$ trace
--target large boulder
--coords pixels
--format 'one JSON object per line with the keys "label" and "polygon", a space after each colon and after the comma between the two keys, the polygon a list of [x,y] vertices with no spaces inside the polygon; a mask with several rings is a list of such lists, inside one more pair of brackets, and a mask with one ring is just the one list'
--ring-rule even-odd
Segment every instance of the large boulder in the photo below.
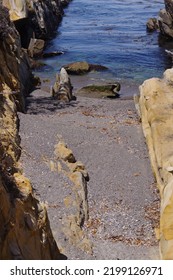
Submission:
{"label": "large boulder", "polygon": [[77,61],[79,62],[75,62],[65,65],[64,67],[66,70],[68,74],[75,75],[82,75],[87,73],[91,71],[98,71],[107,70],[108,68],[104,66],[95,64],[89,64],[88,62],[84,61]]}
{"label": "large boulder", "polygon": [[141,115],[143,131],[146,138],[152,167],[160,193],[161,198],[160,221],[160,227],[158,235],[160,242],[160,246],[161,258],[172,260],[173,258],[173,69],[168,69],[164,74],[163,79],[154,78],[152,79],[146,80],[140,88],[139,106]]}

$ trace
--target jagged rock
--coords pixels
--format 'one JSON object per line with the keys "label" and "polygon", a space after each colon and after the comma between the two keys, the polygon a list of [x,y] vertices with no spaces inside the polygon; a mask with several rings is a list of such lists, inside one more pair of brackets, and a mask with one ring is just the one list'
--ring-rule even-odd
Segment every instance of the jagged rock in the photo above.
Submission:
{"label": "jagged rock", "polygon": [[28,48],[28,52],[30,57],[37,57],[42,55],[45,44],[45,41],[40,39],[35,39],[31,38]]}
{"label": "jagged rock", "polygon": [[9,94],[0,94],[0,195],[0,258],[2,260],[16,260],[20,259],[24,260],[33,259],[31,260],[40,259],[60,259],[62,258],[51,231],[45,205],[41,203],[35,198],[30,181],[23,175],[19,167],[20,149],[20,138],[18,132],[18,120],[16,108],[13,95]]}
{"label": "jagged rock", "polygon": [[146,26],[148,31],[151,32],[152,32],[159,29],[158,20],[155,18],[150,18],[147,22]]}
{"label": "jagged rock", "polygon": [[70,209],[69,213],[71,214],[63,218],[63,230],[65,235],[68,239],[70,243],[87,252],[92,254],[92,245],[88,238],[83,230],[83,226],[88,219],[89,213],[88,207],[87,192],[87,181],[89,180],[89,176],[87,171],[84,165],[80,162],[76,160],[71,150],[67,146],[64,141],[60,140],[55,146],[55,152],[56,160],[61,167],[62,168],[58,168],[58,171],[64,173],[72,183],[71,191],[70,192],[70,196],[66,197],[64,201],[65,206]]}
{"label": "jagged rock", "polygon": [[94,70],[95,71],[106,70],[107,68],[107,67],[100,65],[94,64],[90,64],[85,61],[80,61],[82,62],[77,62],[71,63],[67,65],[64,66],[64,67],[66,70],[68,74],[76,75],[80,75],[85,74],[89,72]]}
{"label": "jagged rock", "polygon": [[161,34],[167,37],[173,38],[173,1],[171,0],[165,0],[165,9],[163,9],[160,11],[158,21]]}
{"label": "jagged rock", "polygon": [[172,260],[173,258],[173,171],[173,125],[173,112],[172,108],[173,100],[173,69],[168,69],[164,74],[163,80],[155,78],[145,81],[141,87],[140,85],[140,94],[139,103],[143,129],[146,139],[149,151],[150,158],[153,171],[156,178],[158,187],[160,192],[161,199],[160,222],[160,228],[159,232],[161,258]]}
{"label": "jagged rock", "polygon": [[116,82],[112,84],[96,85],[91,85],[84,87],[79,90],[78,90],[77,94],[79,95],[95,97],[100,98],[106,98],[104,97],[113,98],[118,98],[121,87],[120,83]]}
{"label": "jagged rock", "polygon": [[0,25],[0,36],[1,40],[0,49],[0,69],[1,67],[0,76],[0,92],[14,93],[14,96],[17,102],[18,109],[24,112],[25,108],[25,97],[28,93],[31,86],[32,74],[30,68],[29,61],[27,55],[21,48],[19,35],[15,28],[13,23],[10,21],[8,12],[6,8],[0,5],[0,16],[1,20]]}
{"label": "jagged rock", "polygon": [[52,96],[58,100],[64,101],[67,102],[72,100],[76,100],[75,96],[72,95],[72,91],[73,87],[72,87],[70,79],[65,69],[61,67],[60,74],[56,76],[56,81],[53,87],[51,87],[50,91]]}

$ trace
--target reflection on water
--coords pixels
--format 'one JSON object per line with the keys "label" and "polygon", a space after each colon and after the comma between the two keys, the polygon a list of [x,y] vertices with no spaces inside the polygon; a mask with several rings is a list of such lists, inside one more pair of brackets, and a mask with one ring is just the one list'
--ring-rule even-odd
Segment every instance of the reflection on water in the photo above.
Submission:
{"label": "reflection on water", "polygon": [[157,1],[145,0],[140,1],[134,0],[111,0],[107,1],[103,0],[73,0],[66,10],[62,23],[58,30],[56,38],[51,41],[47,47],[47,51],[51,51],[60,50],[65,52],[64,55],[44,60],[49,65],[43,70],[49,75],[59,70],[65,64],[75,61],[85,60],[91,63],[101,64],[107,66],[110,70],[98,75],[93,73],[93,79],[114,79],[138,84],[148,78],[155,76],[160,77],[164,70],[170,66],[170,61],[165,52],[163,47],[158,45],[158,33],[146,33],[146,22],[149,17],[157,17],[159,10],[164,7],[164,0]]}

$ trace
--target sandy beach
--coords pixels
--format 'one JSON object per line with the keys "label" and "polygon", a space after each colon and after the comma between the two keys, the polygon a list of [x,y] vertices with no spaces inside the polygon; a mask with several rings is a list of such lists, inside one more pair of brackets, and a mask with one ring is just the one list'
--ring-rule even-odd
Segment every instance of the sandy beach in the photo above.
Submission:
{"label": "sandy beach", "polygon": [[[159,220],[159,198],[149,161],[148,154],[139,118],[136,112],[133,100],[113,99],[115,100],[90,98],[77,96],[77,100],[66,104],[61,104],[51,98],[49,93],[41,89],[36,89],[28,98],[27,114],[19,113],[20,123],[20,131],[22,151],[21,164],[25,174],[31,181],[36,194],[39,198],[46,203],[51,226],[56,241],[63,254],[69,259],[159,259],[159,248],[155,233]],[[72,185],[65,173],[49,168],[54,159],[54,146],[62,139],[73,152],[76,159],[84,164],[89,174],[90,179],[87,185],[87,197],[89,209],[89,220],[84,224],[82,231],[91,249],[81,248],[76,240],[70,240],[64,229],[64,221],[71,212],[71,205],[65,202],[69,196],[75,200]]]}

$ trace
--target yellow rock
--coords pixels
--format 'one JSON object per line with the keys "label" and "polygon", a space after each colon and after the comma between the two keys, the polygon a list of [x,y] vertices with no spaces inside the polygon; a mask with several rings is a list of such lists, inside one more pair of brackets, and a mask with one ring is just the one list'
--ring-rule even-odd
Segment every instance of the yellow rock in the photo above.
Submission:
{"label": "yellow rock", "polygon": [[156,178],[158,187],[160,191],[161,199],[160,222],[159,236],[160,240],[160,250],[162,259],[173,259],[173,69],[165,71],[163,79],[159,79],[155,78],[145,81],[141,87],[140,85],[140,94],[139,103],[141,115],[143,131],[145,136],[149,151],[150,158],[153,171]]}

